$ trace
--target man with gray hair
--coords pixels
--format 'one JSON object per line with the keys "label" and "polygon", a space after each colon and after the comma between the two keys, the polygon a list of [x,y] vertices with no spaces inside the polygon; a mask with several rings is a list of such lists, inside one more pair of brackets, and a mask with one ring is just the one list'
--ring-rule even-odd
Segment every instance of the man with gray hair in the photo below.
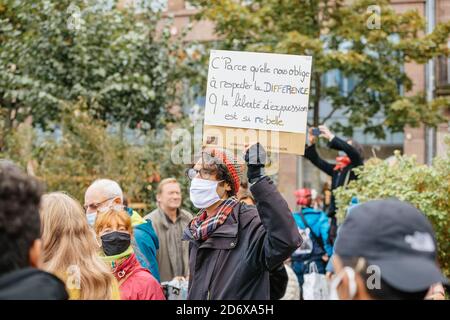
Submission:
{"label": "man with gray hair", "polygon": [[[160,282],[160,277],[158,265],[156,257],[159,246],[158,238],[151,222],[145,220],[136,212],[131,209],[126,207],[125,209],[131,217],[136,245],[136,255],[141,265],[149,270],[156,279]],[[95,220],[98,213],[105,212],[115,206],[119,206],[123,207],[123,193],[118,183],[109,179],[97,179],[88,188],[85,193],[85,203],[84,207],[88,222],[92,227],[95,223]]]}

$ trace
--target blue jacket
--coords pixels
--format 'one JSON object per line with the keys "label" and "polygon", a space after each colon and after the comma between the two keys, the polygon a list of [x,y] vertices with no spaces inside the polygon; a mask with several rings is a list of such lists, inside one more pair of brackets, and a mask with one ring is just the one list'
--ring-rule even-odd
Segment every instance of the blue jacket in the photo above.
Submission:
{"label": "blue jacket", "polygon": [[[314,233],[317,237],[321,237],[323,242],[325,251],[330,257],[333,253],[333,249],[332,245],[328,241],[328,234],[330,226],[327,215],[323,211],[315,210],[311,208],[303,208],[302,211],[306,221]],[[302,229],[306,228],[298,212],[295,212],[293,215],[298,228]]]}
{"label": "blue jacket", "polygon": [[134,237],[137,248],[135,248],[135,253],[138,260],[142,267],[148,269],[155,278],[160,282],[160,278],[159,269],[156,257],[157,251],[159,248],[159,241],[156,233],[152,225],[151,221],[144,220],[138,213],[128,208],[128,212],[131,217],[131,220],[134,232]]}

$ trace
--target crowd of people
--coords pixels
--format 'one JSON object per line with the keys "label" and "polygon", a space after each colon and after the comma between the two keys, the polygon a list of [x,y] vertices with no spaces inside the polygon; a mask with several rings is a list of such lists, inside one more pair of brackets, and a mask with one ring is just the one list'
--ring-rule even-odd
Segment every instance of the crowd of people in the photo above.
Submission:
{"label": "crowd of people", "polygon": [[324,126],[319,126],[320,136],[328,140],[328,146],[341,152],[333,165],[320,157],[316,148],[317,137],[310,132],[304,156],[331,178],[331,187],[324,187],[322,198],[309,188],[302,188],[294,192],[300,209],[292,211],[271,178],[265,175],[266,151],[258,142],[246,150],[242,161],[225,149],[205,148],[186,172],[190,182],[190,201],[199,210],[193,214],[182,208],[181,186],[175,178],[161,180],[157,190],[156,209],[143,216],[126,205],[123,191],[117,182],[107,179],[95,180],[85,191],[84,206],[68,194],[61,192],[44,193],[43,184],[7,160],[0,160],[0,299],[162,300],[167,299],[211,300],[267,300],[272,299],[295,300],[316,296],[317,285],[311,285],[311,276],[328,289],[325,299],[443,299],[448,282],[437,264],[437,244],[433,229],[423,213],[408,203],[395,199],[381,199],[351,206],[343,223],[338,228],[335,215],[336,208],[333,190],[356,178],[353,168],[363,165],[363,150],[356,141],[339,139]]}

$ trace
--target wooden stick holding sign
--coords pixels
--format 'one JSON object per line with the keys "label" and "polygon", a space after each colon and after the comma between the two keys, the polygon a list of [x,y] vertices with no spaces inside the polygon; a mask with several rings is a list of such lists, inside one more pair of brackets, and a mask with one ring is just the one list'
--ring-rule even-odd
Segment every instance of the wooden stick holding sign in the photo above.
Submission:
{"label": "wooden stick holding sign", "polygon": [[269,151],[279,153],[288,153],[302,155],[304,151],[310,85],[312,56],[305,56],[216,50],[212,50],[210,54],[203,138],[203,145],[210,146],[218,146],[230,149],[242,149],[250,142],[258,141]]}

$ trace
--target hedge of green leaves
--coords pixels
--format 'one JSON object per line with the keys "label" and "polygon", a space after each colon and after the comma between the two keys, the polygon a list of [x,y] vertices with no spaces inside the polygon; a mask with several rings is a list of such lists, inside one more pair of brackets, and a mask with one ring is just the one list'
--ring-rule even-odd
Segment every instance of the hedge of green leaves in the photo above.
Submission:
{"label": "hedge of green leaves", "polygon": [[383,161],[376,159],[370,160],[362,167],[355,170],[360,179],[350,182],[346,189],[340,188],[335,191],[338,210],[338,217],[342,220],[345,216],[349,204],[353,196],[357,197],[360,202],[365,202],[369,200],[392,197],[409,202],[418,208],[429,218],[437,235],[438,245],[439,261],[446,274],[450,276],[450,203],[449,199],[450,191],[450,156],[435,159],[432,166],[421,165],[417,163],[415,157],[406,156],[396,152],[392,161]]}

